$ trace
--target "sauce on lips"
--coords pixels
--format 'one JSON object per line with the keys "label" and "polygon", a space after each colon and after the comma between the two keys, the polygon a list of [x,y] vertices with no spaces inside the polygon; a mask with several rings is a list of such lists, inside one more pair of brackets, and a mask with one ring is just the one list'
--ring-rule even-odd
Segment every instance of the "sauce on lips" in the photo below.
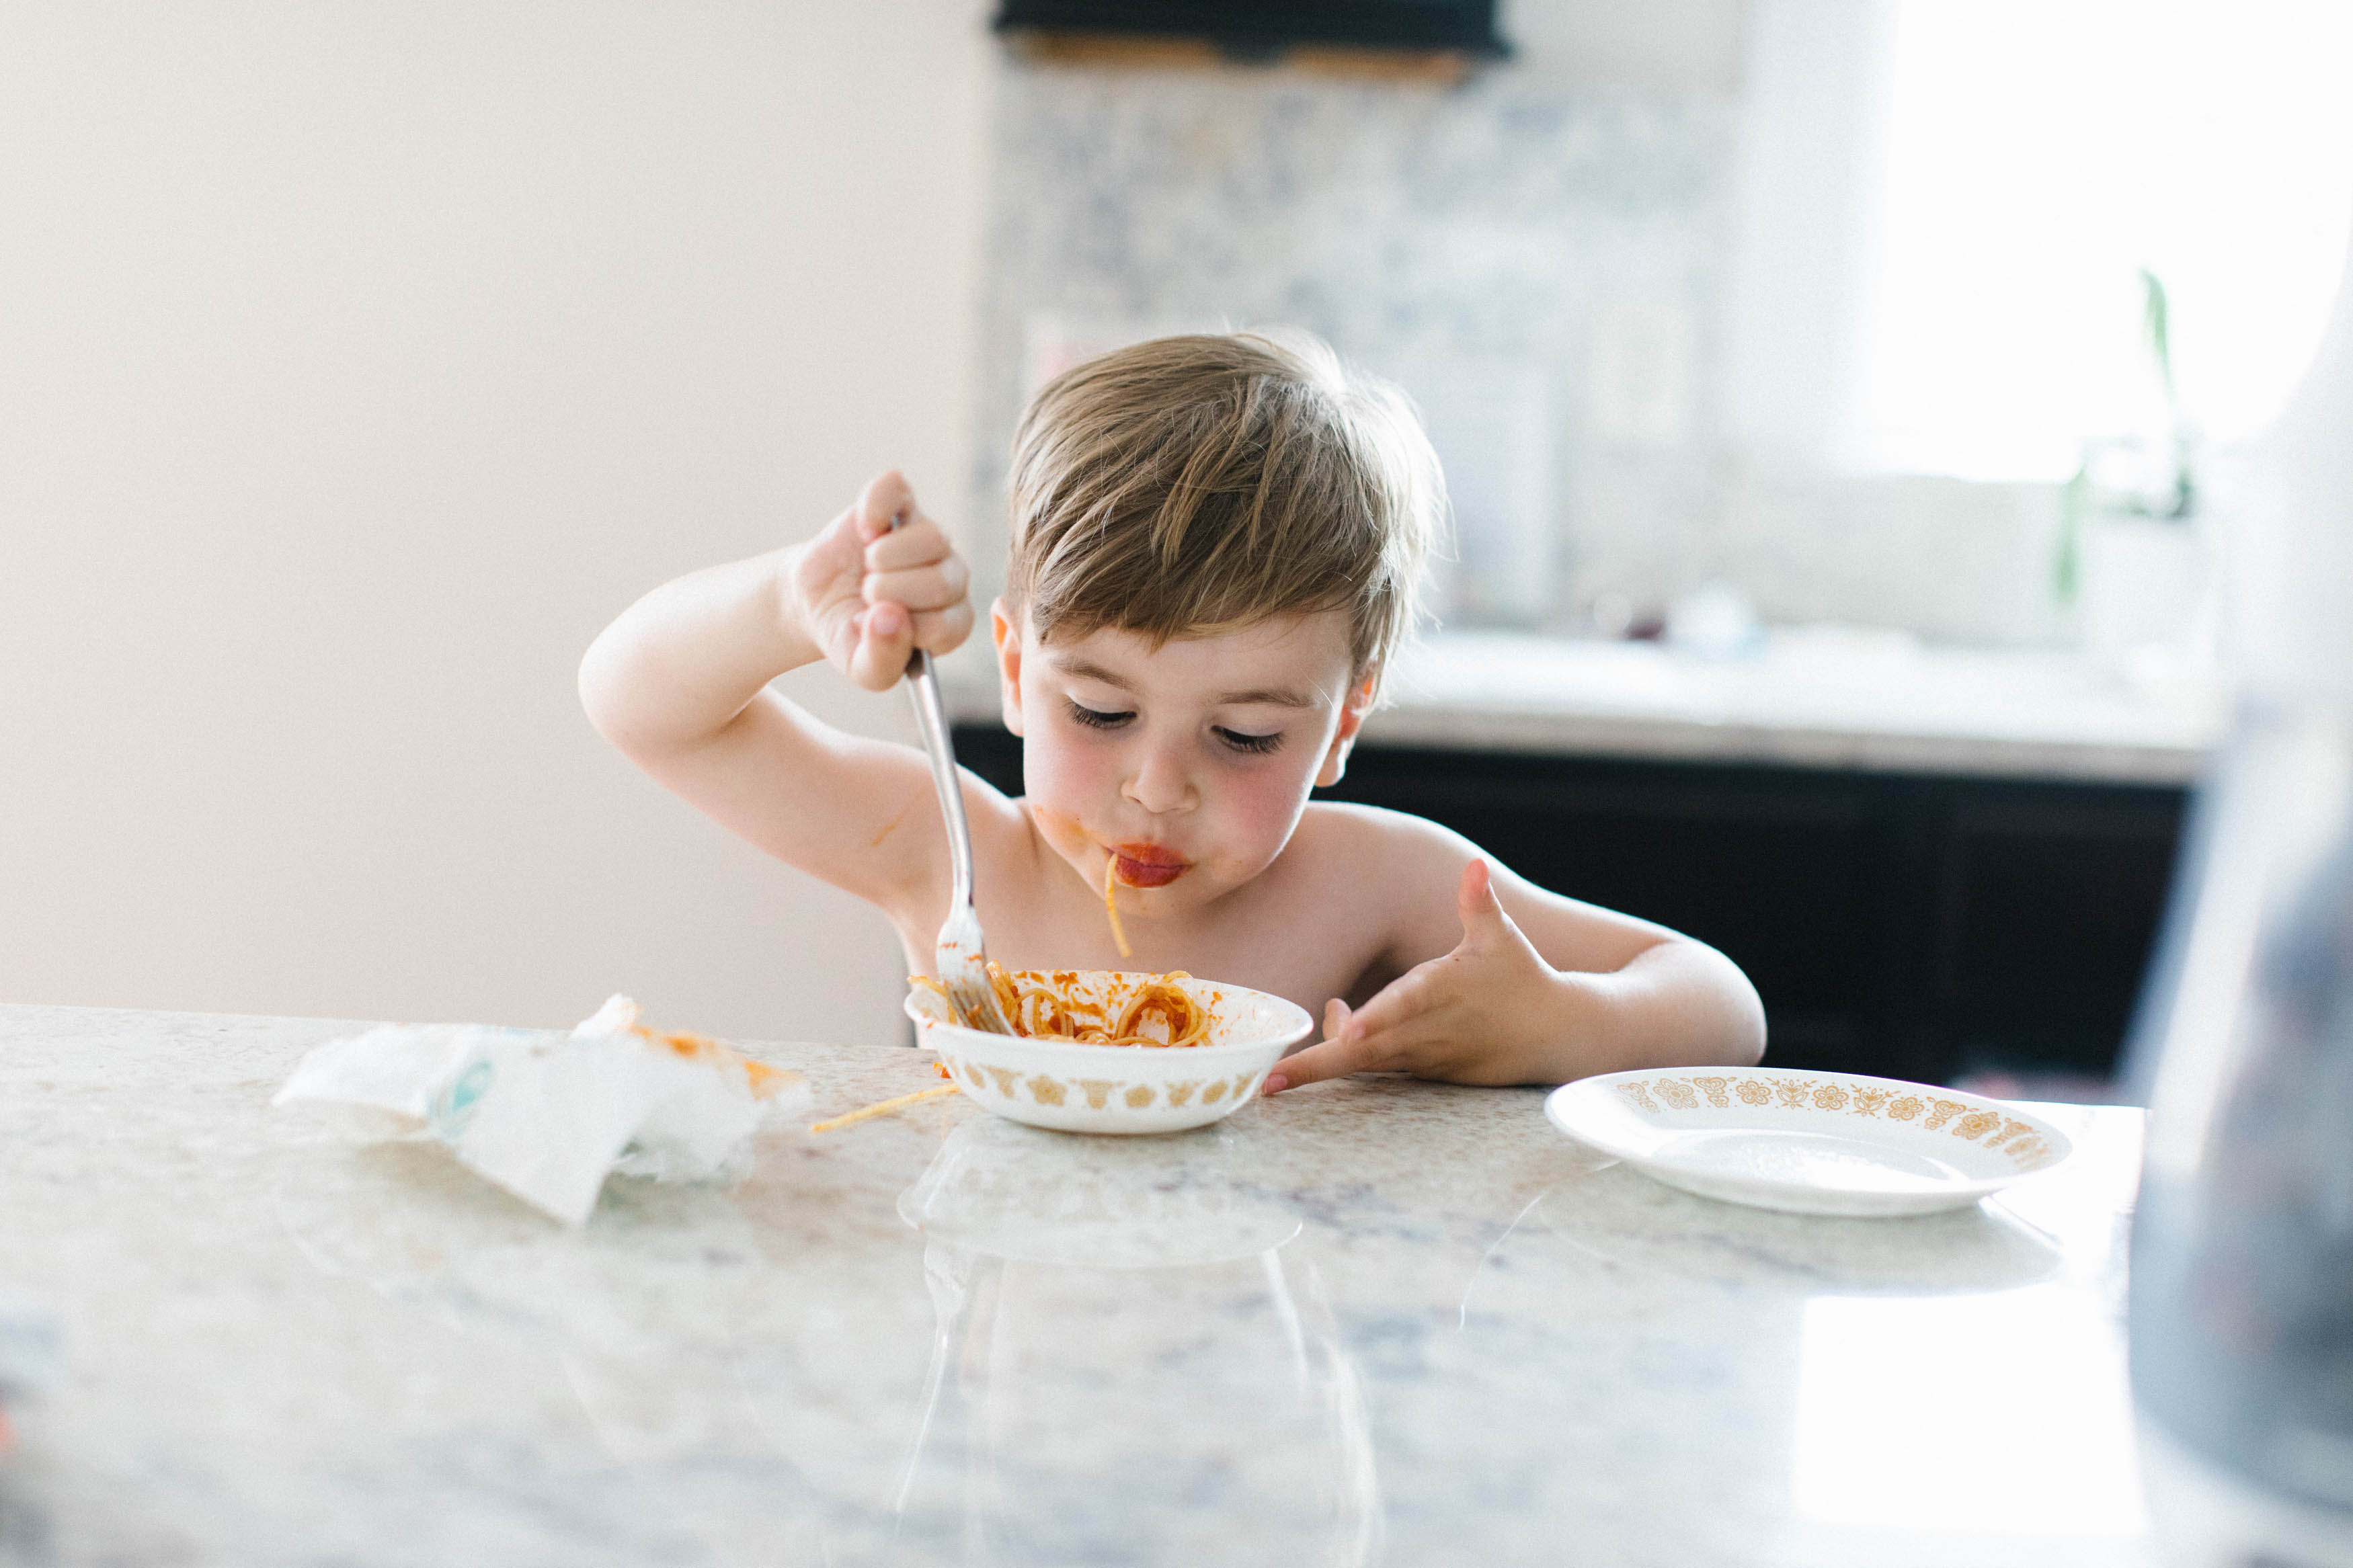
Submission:
{"label": "sauce on lips", "polygon": [[1149,889],[1163,887],[1174,881],[1190,868],[1190,862],[1174,851],[1150,843],[1124,843],[1113,847],[1113,859],[1117,880],[1133,887]]}

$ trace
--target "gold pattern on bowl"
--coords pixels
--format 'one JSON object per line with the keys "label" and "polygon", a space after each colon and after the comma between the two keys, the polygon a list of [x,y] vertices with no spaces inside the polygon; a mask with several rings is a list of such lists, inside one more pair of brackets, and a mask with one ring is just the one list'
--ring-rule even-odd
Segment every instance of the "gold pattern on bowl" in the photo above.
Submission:
{"label": "gold pattern on bowl", "polygon": [[1231,1096],[1236,1106],[1253,1096],[1264,1082],[1265,1071],[1245,1071],[1226,1079],[1176,1080],[1163,1085],[1111,1079],[1062,1079],[1041,1073],[1024,1078],[1005,1068],[981,1066],[944,1053],[941,1058],[954,1078],[973,1091],[1016,1102],[1025,1100],[1036,1104],[1057,1107],[1081,1102],[1092,1110],[1113,1109],[1113,1101],[1137,1110],[1148,1109],[1164,1091],[1167,1107],[1182,1108],[1193,1103],[1213,1105]]}

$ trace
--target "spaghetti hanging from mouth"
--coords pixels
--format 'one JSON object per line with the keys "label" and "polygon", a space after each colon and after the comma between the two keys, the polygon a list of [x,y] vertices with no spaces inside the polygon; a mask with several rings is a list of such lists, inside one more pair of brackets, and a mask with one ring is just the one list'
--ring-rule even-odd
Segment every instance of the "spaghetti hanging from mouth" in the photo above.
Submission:
{"label": "spaghetti hanging from mouth", "polygon": [[[1078,971],[1006,971],[992,960],[986,966],[1001,1008],[1018,1037],[1120,1047],[1180,1048],[1209,1045],[1212,1010],[1176,983],[1191,977],[1181,971],[1146,976],[1122,975],[1107,989],[1083,980]],[[910,983],[934,992],[955,1005],[943,985],[929,976],[910,976]]]}
{"label": "spaghetti hanging from mouth", "polygon": [[1103,890],[1107,916],[1117,952],[1122,958],[1133,957],[1133,951],[1124,936],[1115,900],[1118,858],[1116,852],[1107,852]]}

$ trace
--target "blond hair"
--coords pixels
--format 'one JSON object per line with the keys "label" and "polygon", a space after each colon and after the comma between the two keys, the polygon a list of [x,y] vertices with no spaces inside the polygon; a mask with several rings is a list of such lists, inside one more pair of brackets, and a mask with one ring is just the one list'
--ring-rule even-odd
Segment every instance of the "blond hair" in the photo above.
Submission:
{"label": "blond hair", "polygon": [[1114,626],[1155,640],[1218,633],[1282,616],[1345,610],[1356,676],[1377,675],[1418,618],[1421,565],[1441,529],[1446,500],[1436,458],[1408,403],[1392,385],[1348,371],[1326,345],[1305,334],[1247,333],[1166,337],[1116,351],[1067,371],[1038,393],[1018,429],[1011,471],[1012,544],[1006,598],[1045,639]]}

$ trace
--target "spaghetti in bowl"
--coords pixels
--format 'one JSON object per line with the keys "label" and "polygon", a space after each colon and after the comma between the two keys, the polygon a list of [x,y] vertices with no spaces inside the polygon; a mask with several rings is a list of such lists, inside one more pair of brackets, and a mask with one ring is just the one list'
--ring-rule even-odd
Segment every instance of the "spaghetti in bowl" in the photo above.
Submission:
{"label": "spaghetti in bowl", "polygon": [[1195,977],[1108,971],[1060,971],[1009,973],[1018,1006],[1008,1012],[1030,1035],[999,1036],[961,1025],[944,994],[918,984],[903,1003],[923,1046],[935,1050],[945,1072],[966,1095],[995,1114],[1042,1128],[1103,1133],[1149,1133],[1178,1131],[1220,1121],[1256,1095],[1270,1068],[1314,1030],[1307,1011],[1272,994]]}

